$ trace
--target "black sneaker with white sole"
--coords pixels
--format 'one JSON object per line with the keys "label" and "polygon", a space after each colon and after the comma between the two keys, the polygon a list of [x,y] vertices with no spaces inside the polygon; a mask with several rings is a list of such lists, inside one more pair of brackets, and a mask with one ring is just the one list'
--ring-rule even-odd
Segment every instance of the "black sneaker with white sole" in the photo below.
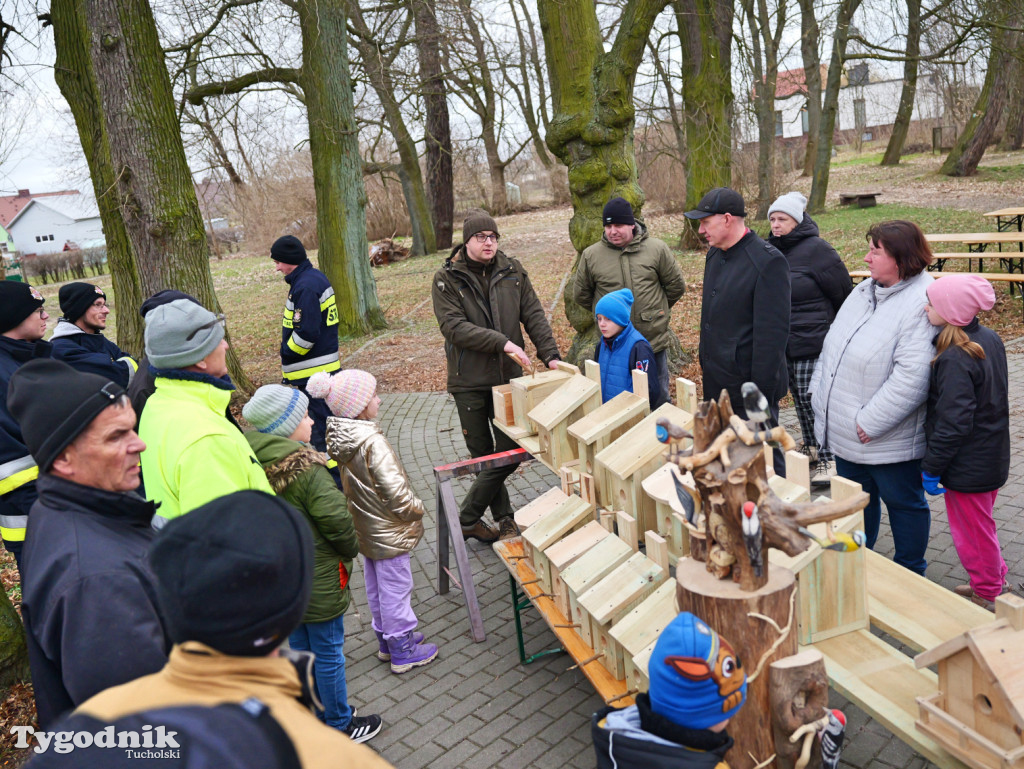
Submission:
{"label": "black sneaker with white sole", "polygon": [[352,741],[358,743],[366,742],[378,734],[382,728],[382,720],[380,716],[375,714],[363,717],[353,716],[348,727],[343,730]]}

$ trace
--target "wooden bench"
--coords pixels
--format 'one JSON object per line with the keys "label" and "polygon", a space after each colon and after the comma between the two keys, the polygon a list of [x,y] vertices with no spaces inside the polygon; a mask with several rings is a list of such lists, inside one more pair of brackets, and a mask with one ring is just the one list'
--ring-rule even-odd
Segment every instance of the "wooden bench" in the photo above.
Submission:
{"label": "wooden bench", "polygon": [[[933,273],[936,278],[940,278],[946,275],[956,274],[957,275],[974,275],[993,282],[1009,283],[1012,297],[1014,287],[1021,287],[1024,292],[1024,273],[999,273],[977,272],[961,273],[963,272],[949,273],[940,271]],[[855,283],[870,277],[870,271],[866,270],[852,270],[849,274]],[[1022,320],[1024,320],[1024,301],[1022,301]],[[1024,294],[1022,294],[1022,300],[1024,300]]]}
{"label": "wooden bench", "polygon": [[877,204],[876,198],[883,193],[880,192],[848,192],[839,194],[840,205],[847,206],[856,203],[859,208],[875,207]]}

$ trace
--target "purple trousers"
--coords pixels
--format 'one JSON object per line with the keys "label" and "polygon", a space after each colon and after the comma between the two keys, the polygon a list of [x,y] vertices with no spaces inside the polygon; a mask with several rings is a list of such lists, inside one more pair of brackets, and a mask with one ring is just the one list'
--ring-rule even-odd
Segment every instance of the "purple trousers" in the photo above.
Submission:
{"label": "purple trousers", "polygon": [[383,634],[386,640],[403,636],[415,630],[418,622],[411,606],[411,596],[413,585],[411,570],[410,554],[406,553],[389,559],[376,560],[363,556],[365,586],[374,630]]}
{"label": "purple trousers", "polygon": [[1001,594],[1008,569],[1002,556],[992,511],[999,491],[976,493],[962,493],[947,488],[944,496],[951,535],[956,550],[963,566],[968,573],[971,587],[975,594],[991,602]]}

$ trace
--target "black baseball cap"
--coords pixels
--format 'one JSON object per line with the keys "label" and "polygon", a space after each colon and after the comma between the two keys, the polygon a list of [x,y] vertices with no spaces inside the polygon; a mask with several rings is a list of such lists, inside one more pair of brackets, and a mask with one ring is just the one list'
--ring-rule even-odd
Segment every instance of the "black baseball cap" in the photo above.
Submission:
{"label": "black baseball cap", "polygon": [[690,219],[701,219],[713,215],[726,213],[739,217],[746,217],[744,198],[739,193],[729,187],[718,187],[711,190],[703,196],[695,210],[687,211],[684,215]]}

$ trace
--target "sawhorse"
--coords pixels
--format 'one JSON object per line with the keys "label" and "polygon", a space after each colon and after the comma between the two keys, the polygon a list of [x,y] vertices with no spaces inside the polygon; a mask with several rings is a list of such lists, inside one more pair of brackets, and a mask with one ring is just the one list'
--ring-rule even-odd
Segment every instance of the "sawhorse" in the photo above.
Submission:
{"label": "sawhorse", "polygon": [[534,458],[522,448],[449,464],[434,468],[436,491],[438,559],[437,564],[437,593],[443,595],[449,592],[451,575],[449,569],[450,546],[454,548],[456,563],[470,621],[472,639],[477,643],[485,641],[485,634],[473,580],[472,570],[469,563],[458,514],[458,508],[451,485],[452,478],[478,473],[485,470],[519,463]]}

